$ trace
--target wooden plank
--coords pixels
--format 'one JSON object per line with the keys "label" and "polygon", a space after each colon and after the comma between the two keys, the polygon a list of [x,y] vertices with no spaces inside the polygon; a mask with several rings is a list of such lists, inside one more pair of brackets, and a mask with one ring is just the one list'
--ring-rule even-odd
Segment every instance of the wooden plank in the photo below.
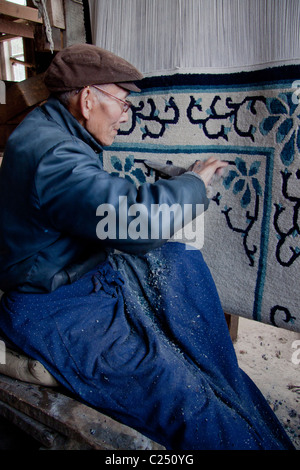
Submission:
{"label": "wooden plank", "polygon": [[0,0],[0,14],[1,14],[12,17],[13,18],[19,18],[27,20],[36,23],[41,23],[43,22],[42,18],[38,18],[38,10],[35,8],[19,5],[3,0]]}
{"label": "wooden plank", "polygon": [[72,44],[79,43],[86,43],[86,36],[84,20],[84,14],[83,3],[75,2],[71,0],[64,0],[66,29],[65,34],[65,47],[71,46]]}
{"label": "wooden plank", "polygon": [[90,450],[90,447],[71,438],[69,438],[53,430],[47,426],[35,420],[11,406],[5,403],[0,400],[0,415],[12,424],[34,439],[40,445],[39,450]]}
{"label": "wooden plank", "polygon": [[62,0],[47,0],[47,9],[51,26],[61,29],[65,29],[65,24],[64,9]]}
{"label": "wooden plank", "polygon": [[236,341],[238,332],[238,328],[239,318],[238,316],[226,313],[225,312],[225,317],[229,331],[231,339],[233,342]]}
{"label": "wooden plank", "polygon": [[17,410],[36,420],[63,435],[67,437],[75,440],[91,449],[98,450],[163,450],[164,448],[133,429],[118,422],[90,407],[53,389],[39,386],[18,381],[2,375],[0,375],[0,400]]}
{"label": "wooden plank", "polygon": [[[37,52],[43,52],[50,51],[50,45],[46,37],[45,30],[45,28],[41,25],[37,25],[35,31],[35,48]],[[54,44],[54,51],[59,51],[64,47],[64,43],[63,36],[66,32],[62,30],[54,27],[52,27],[52,37]]]}
{"label": "wooden plank", "polygon": [[5,123],[29,108],[42,102],[48,98],[49,93],[43,81],[43,74],[40,74],[23,81],[14,83],[6,91],[6,105],[0,105],[0,123]]}
{"label": "wooden plank", "polygon": [[56,439],[61,436],[57,432],[53,431],[46,426],[34,420],[23,413],[17,410],[4,402],[0,401],[0,415],[23,431],[28,434],[32,437],[42,445],[47,448],[52,448],[55,444]]}
{"label": "wooden plank", "polygon": [[21,37],[34,38],[34,27],[32,24],[26,25],[28,24],[19,23],[0,18],[0,32],[8,34],[13,35],[17,37]]}
{"label": "wooden plank", "polygon": [[31,68],[33,69],[36,67],[33,64],[26,62],[22,60],[17,59],[13,57],[10,57],[10,62],[13,64],[18,64],[22,65],[27,68]]}
{"label": "wooden plank", "polygon": [[13,39],[17,37],[18,36],[7,34],[2,34],[4,35],[0,35],[0,43],[4,41],[7,41],[9,39]]}

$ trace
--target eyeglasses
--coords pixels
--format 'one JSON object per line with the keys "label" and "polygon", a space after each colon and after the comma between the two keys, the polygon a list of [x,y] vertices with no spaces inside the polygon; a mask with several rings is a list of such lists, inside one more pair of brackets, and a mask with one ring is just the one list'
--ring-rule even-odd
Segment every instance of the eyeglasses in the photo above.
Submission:
{"label": "eyeglasses", "polygon": [[95,85],[90,85],[93,87],[97,89],[103,93],[118,101],[122,103],[123,107],[122,113],[126,113],[132,105],[132,103],[131,102],[126,100],[126,101],[123,100],[110,93]]}

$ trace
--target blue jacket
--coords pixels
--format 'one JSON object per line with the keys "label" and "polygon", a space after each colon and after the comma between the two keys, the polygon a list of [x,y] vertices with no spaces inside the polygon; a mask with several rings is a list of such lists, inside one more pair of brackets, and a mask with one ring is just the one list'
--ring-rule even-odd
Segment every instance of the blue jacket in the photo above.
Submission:
{"label": "blue jacket", "polygon": [[100,217],[96,215],[97,207],[101,204],[111,204],[115,209],[118,218],[119,197],[126,196],[128,207],[139,202],[149,209],[148,213],[150,218],[152,204],[195,204],[204,204],[205,210],[208,205],[204,183],[196,176],[189,173],[167,180],[160,180],[153,184],[146,183],[137,188],[125,178],[113,176],[103,170],[100,156],[103,149],[99,144],[78,122],[57,99],[51,97],[46,103],[29,114],[8,139],[0,172],[0,289],[4,291],[17,290],[24,292],[51,292],[61,285],[72,282],[104,260],[109,250],[116,249],[129,253],[141,254],[162,245],[166,240],[162,239],[122,239],[118,238],[102,240],[97,237],[96,229]]}

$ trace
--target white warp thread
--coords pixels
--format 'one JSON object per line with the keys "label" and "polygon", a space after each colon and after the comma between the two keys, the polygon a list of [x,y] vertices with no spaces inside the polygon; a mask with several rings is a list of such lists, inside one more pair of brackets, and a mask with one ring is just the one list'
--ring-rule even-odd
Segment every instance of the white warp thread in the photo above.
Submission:
{"label": "white warp thread", "polygon": [[300,58],[300,36],[299,32],[300,16],[300,0],[89,0],[93,43],[109,50],[123,57],[132,63],[144,73],[178,69],[206,67],[222,68],[247,66]]}

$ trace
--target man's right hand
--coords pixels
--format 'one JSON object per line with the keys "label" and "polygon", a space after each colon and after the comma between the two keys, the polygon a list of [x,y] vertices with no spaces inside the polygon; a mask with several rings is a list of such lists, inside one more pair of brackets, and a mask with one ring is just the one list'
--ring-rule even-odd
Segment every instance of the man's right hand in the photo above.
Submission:
{"label": "man's right hand", "polygon": [[219,175],[222,174],[223,170],[228,164],[228,162],[220,160],[214,157],[210,157],[207,161],[197,161],[189,167],[187,171],[192,171],[198,174],[202,179],[206,187],[209,185],[212,179],[215,174]]}

